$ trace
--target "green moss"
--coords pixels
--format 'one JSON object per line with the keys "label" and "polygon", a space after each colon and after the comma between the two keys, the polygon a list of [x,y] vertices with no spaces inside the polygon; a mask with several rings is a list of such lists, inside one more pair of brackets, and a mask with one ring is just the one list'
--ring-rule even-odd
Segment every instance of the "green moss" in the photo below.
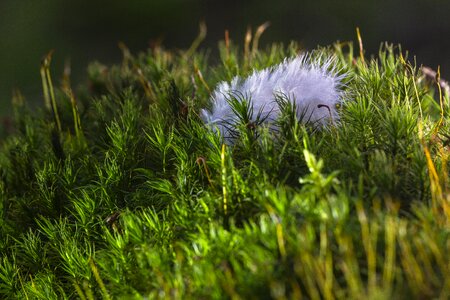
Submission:
{"label": "green moss", "polygon": [[[220,44],[220,62],[211,63],[207,53],[194,50],[173,52],[158,48],[134,57],[127,52],[121,65],[110,66],[94,63],[88,68],[89,81],[74,97],[66,80],[40,111],[31,113],[21,101],[15,101],[14,132],[3,139],[0,155],[0,297],[21,299],[102,298],[271,298],[380,299],[449,297],[449,244],[448,123],[448,96],[436,99],[436,92],[422,80],[420,70],[404,61],[401,50],[384,44],[377,58],[354,57],[352,45],[338,44],[315,52],[337,55],[340,69],[350,74],[345,87],[348,99],[341,109],[342,122],[339,126],[320,131],[296,122],[287,104],[280,124],[281,132],[275,133],[260,125],[256,125],[257,139],[243,124],[236,129],[241,133],[233,146],[223,146],[219,137],[206,128],[198,116],[199,110],[208,105],[210,91],[218,82],[275,64],[299,51],[298,45],[273,45],[265,50],[244,53],[239,46]],[[43,66],[44,84],[49,92],[53,86],[47,66]]]}

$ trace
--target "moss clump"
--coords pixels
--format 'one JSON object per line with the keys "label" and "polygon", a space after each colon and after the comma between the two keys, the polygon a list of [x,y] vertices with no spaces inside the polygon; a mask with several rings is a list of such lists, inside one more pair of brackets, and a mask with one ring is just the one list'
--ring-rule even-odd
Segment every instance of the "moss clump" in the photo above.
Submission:
{"label": "moss clump", "polygon": [[172,52],[157,48],[134,57],[125,50],[122,65],[110,66],[94,63],[88,68],[89,82],[74,95],[67,77],[55,88],[49,70],[49,56],[42,68],[45,102],[41,111],[31,113],[18,95],[15,100],[14,132],[3,138],[0,155],[0,297],[25,299],[168,298],[271,298],[354,299],[447,298],[450,289],[449,236],[450,199],[448,173],[449,116],[448,97],[421,80],[421,72],[404,60],[401,50],[383,44],[378,56],[371,59],[354,56],[351,44],[336,44],[332,47],[315,51],[313,55],[334,54],[341,70],[349,74],[345,89],[350,99],[340,108],[341,125],[325,130],[314,130],[297,122],[288,106],[284,108],[279,132],[268,131],[263,125],[253,127],[237,124],[239,135],[233,146],[222,146],[220,138],[205,127],[198,115],[201,108],[208,106],[210,90],[220,81],[273,65],[298,52],[297,45],[273,45],[265,50],[248,52],[228,42],[220,45],[220,60],[213,64],[206,53],[193,50]]}

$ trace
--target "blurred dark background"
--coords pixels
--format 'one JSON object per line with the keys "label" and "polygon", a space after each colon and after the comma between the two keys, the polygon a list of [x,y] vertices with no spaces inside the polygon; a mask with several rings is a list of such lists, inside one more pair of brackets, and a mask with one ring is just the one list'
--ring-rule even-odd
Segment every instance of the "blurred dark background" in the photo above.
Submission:
{"label": "blurred dark background", "polygon": [[267,0],[230,0],[226,1],[200,0],[131,0],[127,1],[109,0],[82,0],[72,1],[50,0],[0,0],[0,115],[10,114],[11,108],[10,101],[13,88],[19,88],[30,102],[42,101],[41,82],[39,71],[41,58],[51,49],[55,49],[52,67],[52,73],[56,82],[61,76],[65,59],[70,59],[72,68],[72,81],[75,85],[83,80],[88,62],[96,59],[107,64],[121,61],[121,53],[116,44],[121,40],[135,53],[147,49],[152,42],[160,40],[165,48],[187,48],[197,35],[199,22],[204,20],[209,31],[202,47],[215,47],[224,34],[225,29],[230,30],[230,39],[242,44],[247,26],[254,28],[269,20],[271,25],[262,36],[260,44],[296,40],[308,50],[319,45],[328,45],[336,41],[356,40],[355,27],[360,27],[367,55],[376,53],[382,41],[402,44],[402,48],[417,56],[417,62],[436,69],[437,65],[441,65],[443,77],[450,77],[450,1],[446,0],[387,0],[369,1],[353,0],[345,1],[323,0],[302,1],[288,0],[271,1]]}

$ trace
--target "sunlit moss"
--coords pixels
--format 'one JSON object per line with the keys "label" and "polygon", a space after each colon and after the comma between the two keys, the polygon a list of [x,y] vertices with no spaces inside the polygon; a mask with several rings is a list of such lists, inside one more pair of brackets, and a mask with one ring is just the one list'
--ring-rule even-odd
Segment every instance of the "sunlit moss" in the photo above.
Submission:
{"label": "sunlit moss", "polygon": [[122,65],[106,66],[96,63],[89,68],[90,81],[77,92],[69,94],[55,86],[55,108],[31,112],[22,103],[16,107],[13,132],[3,140],[0,155],[0,298],[41,299],[79,298],[84,299],[111,298],[295,298],[332,299],[447,298],[450,290],[449,250],[448,113],[448,94],[437,100],[432,85],[423,83],[420,70],[408,63],[398,47],[383,44],[378,57],[354,57],[352,44],[339,44],[317,51],[336,55],[337,68],[348,73],[344,87],[347,97],[339,108],[340,125],[319,129],[297,121],[292,108],[280,99],[281,112],[277,131],[270,130],[262,123],[251,128],[242,123],[235,124],[237,134],[232,145],[224,146],[220,136],[207,128],[199,116],[200,110],[210,105],[210,88],[222,81],[276,64],[300,51],[297,45],[274,45],[264,50],[245,53],[245,49],[229,42],[220,45],[220,61],[213,63],[206,53],[193,50],[173,52],[158,48],[136,56],[126,53]]}

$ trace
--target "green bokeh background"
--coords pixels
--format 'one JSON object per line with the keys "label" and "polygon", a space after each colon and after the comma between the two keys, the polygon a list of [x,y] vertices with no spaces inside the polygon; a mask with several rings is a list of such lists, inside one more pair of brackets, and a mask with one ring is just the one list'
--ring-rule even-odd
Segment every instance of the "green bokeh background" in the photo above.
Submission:
{"label": "green bokeh background", "polygon": [[208,35],[202,46],[214,48],[223,35],[225,29],[229,29],[231,39],[242,42],[248,25],[254,28],[266,21],[270,21],[271,25],[261,38],[261,44],[295,40],[308,49],[321,45],[327,45],[337,40],[355,40],[355,27],[360,27],[367,53],[376,53],[381,42],[401,43],[404,49],[417,56],[417,62],[434,68],[441,64],[443,77],[450,77],[450,0],[416,0],[404,1],[398,0],[364,1],[360,0],[338,1],[325,0],[305,1],[284,0],[280,1],[256,0],[245,1],[171,0],[156,0],[150,1],[138,0],[122,1],[80,0],[76,1],[62,0],[0,0],[0,115],[5,116],[11,112],[10,98],[13,88],[19,88],[31,103],[42,103],[42,97],[39,70],[41,58],[51,49],[56,50],[52,67],[53,77],[60,78],[65,60],[70,59],[72,68],[72,80],[75,85],[83,81],[87,63],[93,60],[109,63],[120,61],[121,53],[116,44],[121,40],[134,52],[145,50],[154,41],[161,40],[165,48],[187,48],[197,34],[199,21],[205,21],[208,28]]}

